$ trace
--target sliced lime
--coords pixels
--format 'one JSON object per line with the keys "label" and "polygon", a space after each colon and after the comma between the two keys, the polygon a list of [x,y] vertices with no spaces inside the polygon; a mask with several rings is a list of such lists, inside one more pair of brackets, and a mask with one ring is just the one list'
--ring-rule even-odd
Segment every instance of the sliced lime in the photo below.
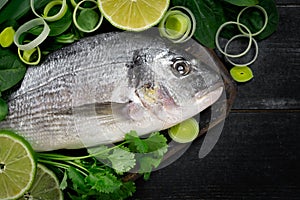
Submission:
{"label": "sliced lime", "polygon": [[199,125],[197,121],[194,118],[190,118],[172,127],[168,130],[169,136],[175,141],[179,143],[187,143],[193,141],[198,136],[199,132]]}
{"label": "sliced lime", "polygon": [[251,69],[249,67],[245,66],[234,66],[230,71],[230,73],[233,79],[238,82],[246,82],[252,79],[253,78],[253,74]]}
{"label": "sliced lime", "polygon": [[50,170],[43,165],[39,164],[37,166],[37,171],[36,175],[35,180],[32,186],[19,200],[26,200],[30,199],[35,200],[33,199],[50,200],[62,200],[63,198],[63,194],[59,187],[59,182],[55,174]]}
{"label": "sliced lime", "polygon": [[124,30],[133,31],[141,31],[149,28],[155,25],[160,21],[167,10],[169,4],[169,0],[112,0],[98,0],[100,10],[105,17],[110,23],[116,27]]}
{"label": "sliced lime", "polygon": [[34,151],[30,145],[25,139],[18,135],[10,131],[5,130],[1,130],[0,133],[0,195],[0,199],[14,199],[18,198],[24,194],[31,186],[33,182],[36,172],[36,161]]}

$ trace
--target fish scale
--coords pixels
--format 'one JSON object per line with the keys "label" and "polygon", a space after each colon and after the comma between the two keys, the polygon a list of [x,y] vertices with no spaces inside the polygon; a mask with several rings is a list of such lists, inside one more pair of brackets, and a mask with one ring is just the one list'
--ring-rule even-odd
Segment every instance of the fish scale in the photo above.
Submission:
{"label": "fish scale", "polygon": [[[186,54],[178,55],[182,50],[174,53],[174,47],[170,48],[170,44],[161,38],[150,34],[122,33],[108,33],[85,38],[73,44],[63,48],[49,55],[41,65],[28,68],[20,89],[9,96],[9,114],[4,122],[0,122],[0,127],[14,130],[28,140],[36,151],[45,151],[68,148],[74,149],[119,141],[123,139],[125,133],[133,129],[138,131],[141,135],[166,128],[196,114],[218,99],[219,91],[215,85],[219,85],[220,80],[213,70],[208,70],[207,66],[203,66],[203,70],[196,65],[188,77],[181,77],[171,68],[172,60],[176,57],[183,58]],[[210,102],[196,99],[198,92],[208,86],[214,88],[209,91],[217,90],[217,94],[208,95]],[[209,85],[203,83],[203,75],[210,79]],[[200,91],[205,95],[210,92]],[[178,108],[186,108],[185,112]],[[174,114],[179,110],[181,113]],[[155,89],[151,89],[152,85]],[[181,117],[177,119],[177,115]]]}

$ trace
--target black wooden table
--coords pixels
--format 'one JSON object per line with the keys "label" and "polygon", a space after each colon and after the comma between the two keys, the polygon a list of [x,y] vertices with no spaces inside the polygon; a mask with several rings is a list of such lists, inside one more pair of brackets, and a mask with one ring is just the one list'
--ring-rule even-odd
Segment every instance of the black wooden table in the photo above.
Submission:
{"label": "black wooden table", "polygon": [[198,159],[198,152],[203,141],[203,137],[196,140],[183,156],[171,165],[153,173],[149,181],[137,180],[137,191],[132,199],[201,199],[205,200],[262,199],[282,199],[287,200],[300,199],[300,93],[299,89],[300,73],[300,0],[278,0],[277,3],[280,16],[280,22],[277,32],[267,39],[259,43],[259,58],[251,67],[255,76],[253,80],[245,84],[238,85],[238,93],[231,112],[225,122],[224,129],[218,142],[212,151],[203,159]]}

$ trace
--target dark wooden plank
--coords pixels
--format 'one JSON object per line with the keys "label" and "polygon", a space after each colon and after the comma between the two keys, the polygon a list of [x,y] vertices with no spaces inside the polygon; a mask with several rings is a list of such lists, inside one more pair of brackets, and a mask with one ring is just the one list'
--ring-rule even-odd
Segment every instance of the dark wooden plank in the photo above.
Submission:
{"label": "dark wooden plank", "polygon": [[150,180],[146,182],[141,179],[137,179],[137,191],[132,199],[198,199],[213,200],[220,199],[224,200],[245,199],[287,199],[291,200],[300,198],[300,175],[299,171],[300,167],[300,154],[299,150],[300,136],[299,112],[293,112],[287,113],[281,112],[275,113],[231,113],[226,121],[221,137],[212,152],[202,160],[198,159],[198,154],[202,139],[197,139],[188,150],[181,158],[170,165],[153,173]]}
{"label": "dark wooden plank", "polygon": [[257,60],[251,67],[255,76],[253,80],[244,84],[239,85],[238,90],[237,98],[233,106],[234,109],[300,109],[300,94],[299,90],[300,86],[300,41],[299,32],[300,16],[299,14],[300,6],[295,6],[289,7],[283,6],[279,6],[280,20],[278,31],[269,38],[260,42],[259,43],[259,55]]}
{"label": "dark wooden plank", "polygon": [[276,4],[279,5],[287,5],[291,6],[296,5],[300,5],[300,0],[276,0]]}

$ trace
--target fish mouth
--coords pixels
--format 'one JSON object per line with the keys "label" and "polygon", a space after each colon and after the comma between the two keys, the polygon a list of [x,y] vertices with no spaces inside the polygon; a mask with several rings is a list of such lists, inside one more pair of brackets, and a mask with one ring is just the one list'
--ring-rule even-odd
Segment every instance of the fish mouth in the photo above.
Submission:
{"label": "fish mouth", "polygon": [[224,90],[224,86],[221,85],[223,84],[218,84],[204,91],[199,91],[199,92],[195,94],[194,101],[197,104],[199,112],[200,112],[212,105],[220,98]]}

